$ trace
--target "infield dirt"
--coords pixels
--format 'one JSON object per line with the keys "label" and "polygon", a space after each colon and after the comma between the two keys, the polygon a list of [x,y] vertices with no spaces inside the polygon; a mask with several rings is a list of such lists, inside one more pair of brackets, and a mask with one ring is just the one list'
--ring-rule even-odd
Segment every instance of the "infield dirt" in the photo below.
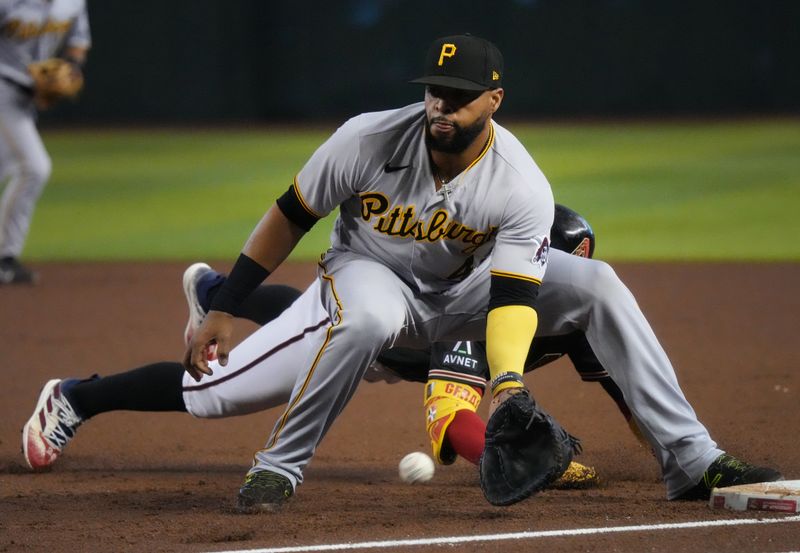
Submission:
{"label": "infield dirt", "polygon": [[[614,405],[597,384],[582,383],[568,361],[558,361],[525,377],[538,401],[584,442],[583,462],[595,466],[604,479],[601,488],[581,491],[547,491],[510,508],[493,508],[481,496],[475,467],[462,460],[438,469],[433,481],[420,487],[403,484],[397,476],[397,463],[408,451],[428,451],[419,384],[363,384],[317,452],[303,484],[285,510],[277,515],[240,516],[230,507],[255,450],[262,446],[279,412],[275,410],[229,420],[195,420],[186,414],[114,412],[87,421],[51,473],[30,474],[19,452],[19,431],[33,410],[40,386],[50,378],[114,373],[155,361],[181,359],[185,310],[181,287],[182,263],[39,264],[42,282],[36,287],[0,287],[0,337],[3,349],[3,385],[0,395],[0,551],[141,551],[192,552],[413,538],[780,516],[712,510],[703,502],[667,502],[654,459],[635,440]],[[633,291],[674,364],[684,392],[721,447],[753,463],[775,466],[791,479],[800,478],[800,339],[800,264],[616,264],[616,270]],[[785,551],[800,548],[800,522],[779,524],[486,543],[447,548],[460,551],[589,551],[752,552]],[[304,287],[315,277],[313,264],[286,264],[270,280]],[[241,338],[254,327],[243,321],[236,329]]]}

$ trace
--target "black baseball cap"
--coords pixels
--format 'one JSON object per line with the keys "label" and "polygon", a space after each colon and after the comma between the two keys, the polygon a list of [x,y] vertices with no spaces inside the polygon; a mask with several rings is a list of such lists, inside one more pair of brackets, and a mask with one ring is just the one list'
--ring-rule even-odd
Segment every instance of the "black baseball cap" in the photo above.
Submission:
{"label": "black baseball cap", "polygon": [[497,46],[487,40],[468,34],[437,38],[431,45],[425,60],[425,76],[410,81],[414,83],[477,91],[502,87],[503,65],[503,57]]}

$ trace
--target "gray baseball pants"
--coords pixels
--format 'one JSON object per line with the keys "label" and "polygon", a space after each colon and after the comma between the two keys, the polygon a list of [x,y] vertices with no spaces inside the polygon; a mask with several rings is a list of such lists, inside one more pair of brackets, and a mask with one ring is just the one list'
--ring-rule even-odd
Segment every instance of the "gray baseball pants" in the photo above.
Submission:
{"label": "gray baseball pants", "polygon": [[0,257],[17,257],[21,255],[30,226],[35,206],[51,174],[51,161],[36,127],[36,111],[31,96],[20,87],[0,78],[0,183],[5,183],[0,202]]}
{"label": "gray baseball pants", "polygon": [[[211,365],[215,374],[196,383],[187,375],[184,379],[184,398],[189,412],[198,417],[222,417],[244,414],[289,403],[275,425],[265,447],[256,454],[253,470],[270,470],[287,476],[295,486],[303,481],[303,471],[328,429],[353,395],[365,371],[381,350],[396,345],[420,347],[432,341],[484,338],[485,315],[489,286],[489,273],[483,265],[445,295],[418,295],[384,266],[352,253],[340,253],[325,262],[325,269],[304,294],[278,318],[261,328],[231,352],[228,366]],[[661,468],[669,498],[674,498],[693,486],[720,451],[683,395],[670,362],[629,290],[607,264],[551,250],[546,276],[538,297],[539,328],[536,335],[556,335],[582,329],[597,357],[621,389],[638,425],[652,447]]]}

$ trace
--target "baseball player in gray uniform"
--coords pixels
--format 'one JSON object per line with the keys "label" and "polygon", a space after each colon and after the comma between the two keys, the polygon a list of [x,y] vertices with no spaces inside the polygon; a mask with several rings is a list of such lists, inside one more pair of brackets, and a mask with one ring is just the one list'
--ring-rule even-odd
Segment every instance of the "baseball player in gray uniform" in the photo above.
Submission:
{"label": "baseball player in gray uniform", "polygon": [[33,64],[56,57],[66,60],[73,66],[70,72],[78,72],[85,59],[91,43],[85,0],[0,0],[0,182],[6,182],[0,201],[0,284],[29,283],[34,282],[35,274],[19,261],[29,229],[35,205],[51,173],[51,161],[36,127],[37,107],[37,92],[34,79],[29,69]]}
{"label": "baseball player in gray uniform", "polygon": [[[504,400],[513,388],[520,387],[525,358],[537,324],[537,310],[549,314],[538,322],[542,336],[582,329],[599,360],[622,390],[640,429],[657,452],[670,499],[685,494],[722,455],[680,391],[673,369],[629,292],[607,265],[553,250],[549,279],[558,283],[546,296],[538,291],[548,265],[548,234],[553,218],[553,196],[543,175],[518,140],[491,119],[503,100],[501,55],[494,45],[473,36],[455,36],[436,39],[428,52],[425,77],[415,81],[426,85],[425,102],[388,112],[366,114],[348,121],[312,156],[291,187],[257,226],[188,349],[185,364],[200,393],[187,382],[184,398],[190,412],[213,417],[259,404],[264,395],[253,375],[248,397],[230,397],[220,389],[238,372],[268,371],[276,356],[301,367],[288,406],[254,464],[238,496],[241,509],[276,509],[292,494],[313,451],[353,393],[364,372],[382,349],[396,345],[416,346],[453,339],[486,339],[494,405]],[[268,324],[241,345],[242,360],[228,364],[232,311],[286,256],[307,229],[338,206],[340,210],[332,236],[332,248],[321,258],[319,279],[273,324]],[[220,362],[208,367],[207,354],[210,346],[216,346]],[[599,286],[608,289],[600,300],[584,291]],[[585,270],[574,270],[578,263],[592,263]]]}
{"label": "baseball player in gray uniform", "polygon": [[[285,335],[276,343],[268,325],[251,337],[250,346],[261,350],[259,357],[279,346],[289,362],[301,366],[289,403],[239,492],[241,510],[270,510],[282,505],[292,493],[319,442],[353,394],[364,373],[382,349],[396,345],[420,346],[450,339],[485,338],[496,404],[521,387],[524,361],[537,324],[536,297],[547,267],[549,230],[553,220],[553,198],[548,182],[518,139],[491,119],[502,103],[503,57],[490,42],[467,34],[437,39],[428,52],[425,76],[415,81],[426,85],[425,101],[395,110],[360,115],[345,123],[315,152],[287,191],[257,225],[188,349],[185,360],[187,371],[209,394],[186,396],[189,411],[207,416],[223,415],[259,402],[232,403],[213,385],[228,372],[208,365],[207,349],[214,344],[222,367],[228,366],[232,312],[285,258],[313,223],[339,207],[330,249],[322,256],[318,280],[279,318],[281,329],[301,338],[284,345]],[[259,372],[272,362],[269,356],[259,363]]]}
{"label": "baseball player in gray uniform", "polygon": [[[631,294],[606,263],[548,249],[548,235],[553,216],[553,199],[546,181],[524,148],[491,118],[502,100],[502,60],[494,45],[470,35],[435,40],[427,59],[425,102],[392,111],[362,115],[346,123],[319,149],[255,229],[227,280],[217,291],[206,319],[192,337],[180,388],[174,368],[147,366],[140,370],[164,385],[139,386],[136,409],[149,401],[153,410],[185,410],[197,417],[223,417],[249,413],[289,402],[239,491],[237,508],[245,512],[279,509],[294,492],[319,442],[354,392],[365,371],[382,350],[400,346],[424,348],[438,341],[484,339],[495,405],[523,384],[521,376],[534,332],[542,336],[583,332],[596,357],[622,391],[633,417],[660,464],[669,499],[708,494],[707,479],[718,485],[780,479],[779,472],[746,464],[720,451],[682,394],[669,361]],[[231,314],[286,256],[308,227],[338,205],[341,209],[332,236],[333,247],[320,259],[319,278],[285,311],[230,351]],[[30,465],[39,468],[51,465],[86,415],[73,409],[59,379],[46,384],[23,434],[23,449]],[[220,360],[208,361],[213,347]]]}

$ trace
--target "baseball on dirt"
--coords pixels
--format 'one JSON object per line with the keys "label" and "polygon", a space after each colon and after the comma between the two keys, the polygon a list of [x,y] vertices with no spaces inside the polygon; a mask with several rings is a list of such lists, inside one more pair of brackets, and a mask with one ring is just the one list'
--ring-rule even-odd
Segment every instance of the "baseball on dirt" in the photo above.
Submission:
{"label": "baseball on dirt", "polygon": [[435,471],[434,461],[427,454],[420,452],[412,452],[402,458],[399,464],[399,475],[401,480],[406,483],[413,484],[425,483],[431,480]]}

